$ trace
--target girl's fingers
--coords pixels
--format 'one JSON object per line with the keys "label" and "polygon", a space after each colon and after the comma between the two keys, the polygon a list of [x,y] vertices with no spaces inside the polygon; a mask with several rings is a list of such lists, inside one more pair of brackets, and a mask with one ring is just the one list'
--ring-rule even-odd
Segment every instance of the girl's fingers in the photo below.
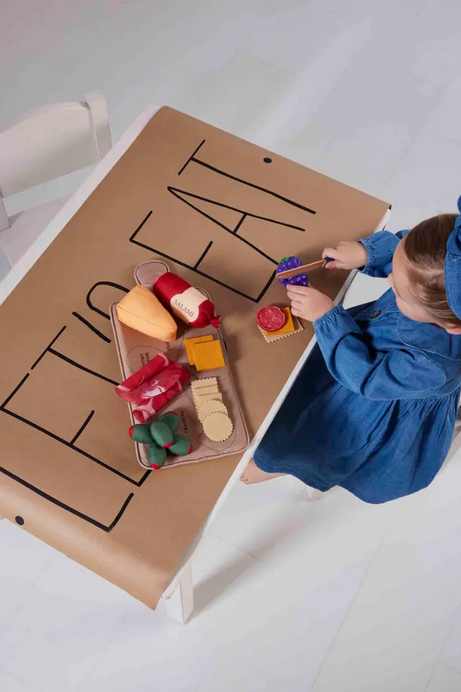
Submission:
{"label": "girl's fingers", "polygon": [[295,306],[295,307],[299,308],[303,306],[303,302],[296,299],[296,298],[292,298],[294,299],[291,299],[291,306]]}
{"label": "girl's fingers", "polygon": [[291,311],[294,316],[301,316],[301,310],[297,308],[292,306]]}
{"label": "girl's fingers", "polygon": [[322,258],[331,258],[331,260],[326,263],[324,269],[332,269],[339,268],[340,262],[338,259],[338,254],[340,254],[337,248],[325,248],[322,254]]}
{"label": "girl's fingers", "polygon": [[322,259],[330,258],[334,260],[339,258],[339,256],[341,256],[343,250],[344,249],[339,247],[335,248],[334,248],[329,247],[325,248],[322,254]]}
{"label": "girl's fingers", "polygon": [[288,294],[288,299],[291,300],[292,304],[294,302],[301,302],[301,297],[299,294],[291,293],[293,294]]}
{"label": "girl's fingers", "polygon": [[298,295],[306,295],[312,290],[308,287],[295,285],[290,285],[290,283],[287,287],[287,292],[290,297],[290,293],[300,296]]}

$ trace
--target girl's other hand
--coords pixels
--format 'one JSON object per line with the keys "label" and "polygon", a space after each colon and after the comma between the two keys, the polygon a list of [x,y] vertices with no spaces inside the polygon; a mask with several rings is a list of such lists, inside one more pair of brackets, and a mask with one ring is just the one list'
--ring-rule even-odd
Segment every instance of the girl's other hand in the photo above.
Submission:
{"label": "girl's other hand", "polygon": [[291,301],[291,310],[292,314],[311,322],[314,322],[335,306],[333,302],[328,296],[313,288],[295,285],[287,285],[287,293],[288,297]]}
{"label": "girl's other hand", "polygon": [[365,266],[368,261],[368,255],[364,245],[357,241],[343,241],[335,248],[328,247],[323,251],[322,256],[324,258],[331,257],[333,261],[328,262],[325,267],[327,269],[343,269],[348,270],[357,269]]}

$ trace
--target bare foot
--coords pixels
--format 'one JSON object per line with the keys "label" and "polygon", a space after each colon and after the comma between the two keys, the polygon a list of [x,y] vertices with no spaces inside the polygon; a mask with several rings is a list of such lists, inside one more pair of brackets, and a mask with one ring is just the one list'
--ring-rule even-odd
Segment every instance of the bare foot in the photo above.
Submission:
{"label": "bare foot", "polygon": [[280,473],[268,473],[263,471],[257,467],[253,459],[251,459],[241,477],[241,481],[246,484],[254,484],[259,483],[278,477],[285,475]]}

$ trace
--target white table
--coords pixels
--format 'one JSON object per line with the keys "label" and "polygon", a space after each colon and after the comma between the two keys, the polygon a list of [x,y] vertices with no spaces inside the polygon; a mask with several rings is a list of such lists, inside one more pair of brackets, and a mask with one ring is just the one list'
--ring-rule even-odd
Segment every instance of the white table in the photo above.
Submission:
{"label": "white table", "polygon": [[[139,135],[160,107],[150,105],[145,108],[101,162],[96,167],[85,182],[69,200],[45,230],[0,284],[0,304],[4,301],[92,193]],[[215,517],[235,483],[237,483],[243,471],[276,414],[307,359],[315,344],[315,338],[312,338],[249,446],[217,501],[205,524],[183,558],[179,567],[162,596],[168,615],[181,624],[186,622],[193,609],[193,592],[192,563],[195,552],[203,536],[210,527]],[[337,297],[336,303],[342,300],[354,277],[353,272]],[[385,227],[391,212],[388,210],[376,229],[380,230]]]}

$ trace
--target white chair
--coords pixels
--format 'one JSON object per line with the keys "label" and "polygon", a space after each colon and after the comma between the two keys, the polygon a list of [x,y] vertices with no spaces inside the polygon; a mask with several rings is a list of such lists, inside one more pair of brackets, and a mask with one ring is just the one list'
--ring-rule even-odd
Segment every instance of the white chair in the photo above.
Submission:
{"label": "white chair", "polygon": [[69,102],[54,104],[34,109],[16,119],[0,131],[0,280],[27,250],[63,206],[69,197],[61,198],[24,211],[9,218],[2,199],[99,162],[111,148],[111,139],[106,102],[102,94],[96,90],[85,95],[85,102]]}

